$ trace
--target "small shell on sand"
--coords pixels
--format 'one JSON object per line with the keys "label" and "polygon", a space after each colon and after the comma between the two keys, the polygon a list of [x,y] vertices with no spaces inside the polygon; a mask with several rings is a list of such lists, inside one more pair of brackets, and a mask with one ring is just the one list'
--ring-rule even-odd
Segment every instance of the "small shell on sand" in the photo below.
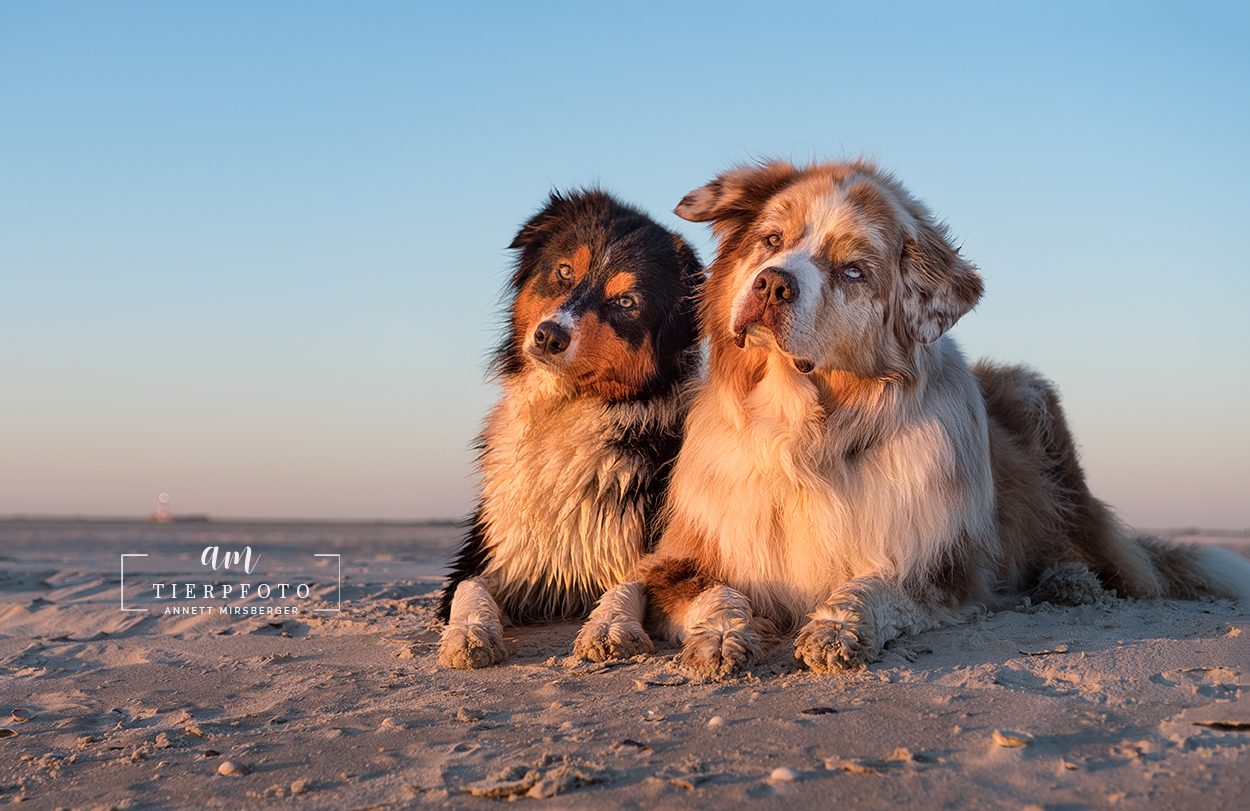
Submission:
{"label": "small shell on sand", "polygon": [[800,779],[799,773],[792,769],[787,767],[778,767],[773,770],[768,778],[770,782],[794,782]]}
{"label": "small shell on sand", "polygon": [[0,738],[4,738],[17,736],[19,734],[14,730],[7,728],[0,727]]}
{"label": "small shell on sand", "polygon": [[727,723],[726,719],[720,716],[714,716],[707,722],[707,726],[712,727],[716,727],[725,726]]}
{"label": "small shell on sand", "polygon": [[33,719],[34,715],[27,710],[20,708],[13,708],[11,714],[11,721],[18,723],[23,723]]}
{"label": "small shell on sand", "polygon": [[232,761],[223,761],[218,768],[218,774],[225,775],[242,776],[250,773],[251,769],[244,764]]}
{"label": "small shell on sand", "polygon": [[649,710],[643,713],[643,720],[645,721],[658,722],[667,720],[665,715],[661,713]]}
{"label": "small shell on sand", "polygon": [[1012,748],[1024,747],[1029,745],[1033,741],[1033,737],[1027,733],[1008,730],[995,730],[993,733],[993,739],[996,744],[1000,746]]}

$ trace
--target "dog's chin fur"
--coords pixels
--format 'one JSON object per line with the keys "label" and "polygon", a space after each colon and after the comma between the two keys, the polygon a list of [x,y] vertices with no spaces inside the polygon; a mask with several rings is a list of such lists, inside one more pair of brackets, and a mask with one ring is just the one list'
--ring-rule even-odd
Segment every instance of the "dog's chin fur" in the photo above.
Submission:
{"label": "dog's chin fur", "polygon": [[[796,659],[815,670],[835,670],[873,662],[889,639],[949,622],[978,607],[1011,605],[1045,579],[1048,594],[1088,594],[1084,578],[1129,597],[1240,595],[1250,582],[1230,585],[1190,548],[1130,537],[1106,506],[1091,496],[1053,385],[1027,368],[969,364],[946,331],[979,300],[981,280],[926,209],[893,178],[864,162],[797,168],[781,162],[733,170],[683,199],[678,215],[712,223],[721,247],[700,301],[700,322],[709,342],[709,373],[697,390],[671,483],[666,527],[655,555],[644,564],[652,629],[687,646],[683,661],[699,672],[721,676],[749,666],[753,652],[751,614],[781,627],[805,626],[796,641]],[[765,270],[788,281],[786,296],[754,293]],[[1054,587],[1064,577],[1080,580],[1081,588]],[[734,328],[754,316],[744,339]]]}

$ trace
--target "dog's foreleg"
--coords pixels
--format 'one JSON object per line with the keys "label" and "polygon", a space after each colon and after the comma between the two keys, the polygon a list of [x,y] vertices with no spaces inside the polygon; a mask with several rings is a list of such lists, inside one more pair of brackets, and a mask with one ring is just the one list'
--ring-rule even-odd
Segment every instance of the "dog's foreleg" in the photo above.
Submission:
{"label": "dog's foreleg", "polygon": [[837,590],[826,603],[810,615],[811,621],[800,632],[795,642],[795,658],[815,672],[834,672],[862,667],[877,660],[887,642],[898,637],[922,632],[941,626],[943,618],[939,611],[927,610],[894,582],[879,577],[862,577],[850,580]]}
{"label": "dog's foreleg", "polygon": [[604,593],[575,640],[574,655],[593,661],[628,658],[640,654],[654,652],[654,645],[642,627],[646,606],[645,582],[639,581],[615,586]]}
{"label": "dog's foreleg", "polygon": [[450,618],[440,640],[439,662],[446,667],[465,669],[482,668],[503,662],[507,657],[503,636],[501,611],[482,581],[475,577],[460,582],[456,587],[450,610]]}
{"label": "dog's foreleg", "polygon": [[747,598],[739,592],[722,584],[716,584],[698,594],[680,619],[674,617],[677,633],[683,644],[683,650],[679,657],[679,663],[705,678],[722,679],[736,675],[762,656],[759,637],[752,625],[752,612]]}

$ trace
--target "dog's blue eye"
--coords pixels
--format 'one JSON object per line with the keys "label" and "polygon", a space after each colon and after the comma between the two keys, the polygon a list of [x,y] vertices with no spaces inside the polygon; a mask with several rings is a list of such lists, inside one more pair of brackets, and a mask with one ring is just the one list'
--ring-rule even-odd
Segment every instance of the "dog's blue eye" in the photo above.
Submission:
{"label": "dog's blue eye", "polygon": [[842,270],[844,276],[850,279],[857,280],[863,278],[862,272],[856,267],[851,266]]}
{"label": "dog's blue eye", "polygon": [[562,264],[557,267],[557,272],[560,277],[565,280],[569,280],[573,278],[573,271],[570,265]]}

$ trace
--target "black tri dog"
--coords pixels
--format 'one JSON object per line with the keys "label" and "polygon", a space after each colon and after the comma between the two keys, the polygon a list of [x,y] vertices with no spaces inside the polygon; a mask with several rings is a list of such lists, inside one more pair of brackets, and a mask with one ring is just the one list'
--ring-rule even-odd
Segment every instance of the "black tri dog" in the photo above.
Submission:
{"label": "black tri dog", "polygon": [[[443,594],[440,663],[451,668],[481,668],[506,659],[503,624],[584,618],[607,588],[632,580],[640,557],[654,545],[660,508],[671,464],[681,444],[688,386],[699,365],[694,298],[705,278],[697,256],[681,237],[600,190],[553,194],[545,207],[522,227],[510,247],[520,251],[510,285],[511,306],[505,336],[495,355],[492,369],[504,393],[489,415],[479,441],[480,502]],[[616,656],[629,651],[630,639],[609,641]],[[628,636],[649,652],[650,642],[640,628]]]}

